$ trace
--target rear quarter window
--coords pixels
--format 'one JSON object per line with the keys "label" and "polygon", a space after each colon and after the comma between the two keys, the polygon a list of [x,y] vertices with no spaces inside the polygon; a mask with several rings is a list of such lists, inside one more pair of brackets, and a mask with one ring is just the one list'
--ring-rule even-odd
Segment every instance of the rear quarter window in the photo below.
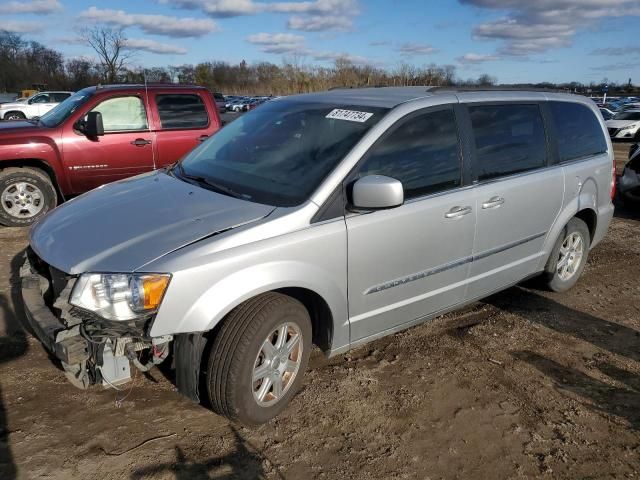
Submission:
{"label": "rear quarter window", "polygon": [[202,99],[199,95],[191,94],[160,94],[156,96],[156,103],[161,123],[162,129],[193,129],[204,128],[208,126],[209,122],[207,111],[204,103]]}
{"label": "rear quarter window", "polygon": [[559,162],[566,162],[585,157],[601,154],[607,152],[607,143],[601,126],[594,112],[582,104],[566,102],[550,102],[550,108],[554,124],[558,147]]}

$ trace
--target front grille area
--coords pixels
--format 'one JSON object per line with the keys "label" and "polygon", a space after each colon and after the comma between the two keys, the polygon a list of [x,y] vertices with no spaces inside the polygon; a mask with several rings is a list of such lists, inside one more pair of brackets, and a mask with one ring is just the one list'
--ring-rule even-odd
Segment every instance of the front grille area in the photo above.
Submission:
{"label": "front grille area", "polygon": [[614,137],[618,133],[620,129],[616,128],[608,128],[609,135],[612,137]]}

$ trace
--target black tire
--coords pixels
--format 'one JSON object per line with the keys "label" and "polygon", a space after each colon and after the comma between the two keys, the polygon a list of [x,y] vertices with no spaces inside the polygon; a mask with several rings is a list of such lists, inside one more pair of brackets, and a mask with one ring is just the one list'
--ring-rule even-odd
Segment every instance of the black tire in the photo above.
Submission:
{"label": "black tire", "polygon": [[[24,227],[32,224],[41,218],[49,211],[57,206],[57,193],[49,176],[41,170],[35,168],[21,167],[13,167],[0,170],[0,224],[11,227]],[[41,207],[35,215],[30,216],[26,212],[21,214],[15,215],[10,211],[12,204],[6,201],[2,194],[14,185],[24,182],[38,189],[42,195],[37,205]]]}
{"label": "black tire", "polygon": [[11,112],[7,112],[4,116],[4,120],[22,120],[26,119],[26,117],[22,112],[18,111],[9,111]]}
{"label": "black tire", "polygon": [[[302,303],[288,296],[273,291],[251,299],[237,307],[227,316],[212,345],[207,368],[207,387],[210,403],[215,412],[237,422],[247,425],[257,425],[268,421],[281,412],[297,392],[302,384],[311,349],[312,327],[308,312]],[[288,388],[277,402],[270,406],[260,406],[254,396],[254,383],[252,379],[255,363],[264,341],[276,327],[285,322],[295,323],[302,334],[302,351],[300,365]]]}
{"label": "black tire", "polygon": [[[576,284],[583,272],[586,265],[591,241],[589,229],[584,221],[574,216],[562,230],[547,262],[543,276],[544,284],[549,290],[557,292],[564,292],[570,289]],[[574,233],[581,237],[583,244],[583,253],[579,263],[570,278],[564,279],[559,275],[558,263],[560,259],[560,252],[566,239]]]}

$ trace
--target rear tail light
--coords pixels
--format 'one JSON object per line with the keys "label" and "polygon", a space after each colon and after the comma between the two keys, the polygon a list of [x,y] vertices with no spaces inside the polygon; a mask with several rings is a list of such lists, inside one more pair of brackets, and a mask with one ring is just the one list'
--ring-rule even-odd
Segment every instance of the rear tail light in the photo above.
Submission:
{"label": "rear tail light", "polygon": [[616,165],[615,154],[614,157],[612,164],[612,175],[611,190],[610,194],[612,202],[613,201],[615,196],[616,190]]}

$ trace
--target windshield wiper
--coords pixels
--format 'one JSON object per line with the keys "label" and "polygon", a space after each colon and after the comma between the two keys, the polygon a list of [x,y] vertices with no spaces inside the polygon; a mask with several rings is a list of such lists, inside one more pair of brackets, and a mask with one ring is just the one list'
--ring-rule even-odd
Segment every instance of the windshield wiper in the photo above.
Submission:
{"label": "windshield wiper", "polygon": [[187,174],[179,161],[172,170],[177,168],[181,177],[194,181],[202,186],[218,193],[221,193],[236,198],[246,200],[251,199],[251,196],[237,192],[234,190],[224,185],[214,182],[210,179],[203,176]]}

